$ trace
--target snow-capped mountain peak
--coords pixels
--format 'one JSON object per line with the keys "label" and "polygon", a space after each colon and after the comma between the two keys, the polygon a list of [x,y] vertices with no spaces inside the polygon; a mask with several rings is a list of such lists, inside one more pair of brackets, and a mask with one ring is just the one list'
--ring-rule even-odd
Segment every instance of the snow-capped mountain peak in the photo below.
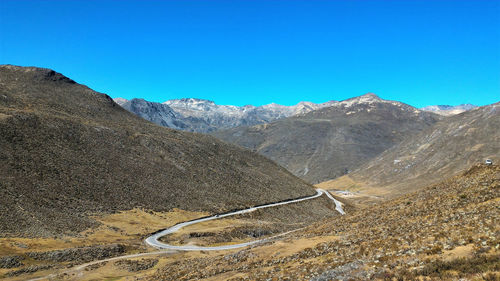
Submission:
{"label": "snow-capped mountain peak", "polygon": [[198,132],[209,132],[220,129],[226,129],[238,126],[247,125],[254,125],[268,123],[278,119],[284,118],[299,114],[303,114],[314,110],[333,105],[337,101],[332,101],[320,104],[316,104],[311,102],[301,102],[292,106],[281,105],[273,103],[260,106],[247,105],[243,106],[223,105],[219,105],[212,101],[203,99],[189,98],[167,100],[163,103],[150,103],[140,99],[134,99],[129,101],[119,98],[114,101],[128,110],[144,118],[159,124],[168,126],[172,128]]}
{"label": "snow-capped mountain peak", "polygon": [[294,105],[289,106],[273,103],[260,106],[247,105],[243,106],[220,105],[211,100],[192,98],[187,98],[167,100],[163,103],[154,103],[139,99],[128,100],[116,97],[115,102],[130,111],[148,120],[171,128],[204,133],[222,129],[227,129],[239,126],[249,126],[267,123],[283,118],[301,115],[327,107],[340,111],[347,115],[356,114],[362,112],[370,112],[375,109],[380,108],[396,107],[407,112],[417,115],[422,114],[421,110],[434,112],[443,115],[450,115],[459,113],[477,107],[469,104],[454,106],[429,106],[420,110],[406,104],[397,101],[385,100],[372,93],[368,93],[364,95],[340,101],[330,101],[319,104],[307,101],[302,101]]}

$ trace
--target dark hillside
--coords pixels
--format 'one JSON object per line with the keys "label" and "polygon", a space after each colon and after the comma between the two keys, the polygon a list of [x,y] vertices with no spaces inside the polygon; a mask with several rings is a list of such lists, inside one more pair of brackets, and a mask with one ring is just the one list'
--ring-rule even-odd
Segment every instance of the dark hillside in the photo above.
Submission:
{"label": "dark hillside", "polygon": [[[158,210],[169,210],[176,207],[187,210],[222,211],[312,194],[316,193],[311,187],[272,162],[249,151],[221,142],[210,136],[176,131],[150,123],[128,112],[112,101],[109,96],[98,93],[51,70],[38,68],[5,65],[0,67],[0,236],[20,235],[41,236],[79,231],[95,223],[88,218],[89,214],[131,209],[137,207]],[[323,206],[312,204],[310,211]]]}

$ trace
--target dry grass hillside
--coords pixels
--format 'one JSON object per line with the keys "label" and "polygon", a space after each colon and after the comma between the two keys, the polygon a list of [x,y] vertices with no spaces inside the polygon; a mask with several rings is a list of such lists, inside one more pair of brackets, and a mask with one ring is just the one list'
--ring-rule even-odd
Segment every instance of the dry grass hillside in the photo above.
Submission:
{"label": "dry grass hillside", "polygon": [[303,114],[283,119],[267,124],[250,127],[240,127],[212,133],[217,137],[225,141],[249,148],[277,162],[297,176],[311,183],[317,183],[341,176],[353,170],[403,140],[431,126],[442,117],[436,115],[432,113],[420,111],[415,108],[405,104],[381,99],[373,94],[368,94],[336,103],[328,107]]}
{"label": "dry grass hillside", "polygon": [[228,254],[169,262],[145,280],[191,280],[195,279],[214,280],[418,280],[489,280],[499,280],[500,273],[500,166],[476,165],[460,175],[445,180],[417,192],[336,218],[332,218],[315,224],[286,238],[274,242]]}
{"label": "dry grass hillside", "polygon": [[[181,132],[158,126],[133,115],[114,103],[110,97],[96,92],[52,70],[30,67],[2,65],[0,72],[0,236],[46,236],[76,233],[97,224],[90,216],[140,208],[158,211],[167,211],[176,208],[192,211],[218,212],[297,197],[315,194],[313,188],[274,163],[252,152],[222,142],[210,136]],[[312,215],[324,206],[318,203],[306,209]]]}
{"label": "dry grass hillside", "polygon": [[348,189],[356,191],[361,191],[378,194],[390,197],[413,191],[466,169],[475,163],[482,163],[489,157],[495,162],[500,161],[500,102],[468,111],[461,114],[446,118],[432,127],[388,150],[348,175],[338,179],[320,184],[322,188]]}

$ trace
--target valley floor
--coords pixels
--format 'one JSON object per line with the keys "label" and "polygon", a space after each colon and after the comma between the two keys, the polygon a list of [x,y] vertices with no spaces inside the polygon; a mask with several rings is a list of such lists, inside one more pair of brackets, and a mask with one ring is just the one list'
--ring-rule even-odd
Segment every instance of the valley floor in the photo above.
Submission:
{"label": "valley floor", "polygon": [[[207,217],[208,213],[177,210],[165,213],[136,209],[115,214],[94,217],[102,224],[97,228],[85,231],[76,237],[52,238],[0,238],[0,277],[12,280],[24,280],[66,279],[91,280],[115,277],[137,276],[151,268],[160,266],[165,263],[187,258],[193,258],[206,255],[205,251],[189,253],[174,251],[159,251],[144,244],[144,240],[149,234],[165,227],[202,217]],[[166,242],[173,245],[198,245],[207,246],[230,245],[263,239],[288,231],[303,227],[323,217],[338,214],[335,204],[328,197],[324,196],[312,198],[312,202],[303,201],[265,209],[257,209],[252,212],[191,225],[162,238]],[[323,213],[311,217],[309,212],[304,212],[305,205],[310,206],[325,205],[329,214]],[[215,251],[215,255],[229,251]]]}
{"label": "valley floor", "polygon": [[385,280],[413,280],[422,278],[436,280],[498,280],[500,275],[500,168],[496,166],[490,167],[479,165],[460,175],[429,187],[421,191],[370,207],[362,209],[344,217],[333,218],[317,223],[278,242],[229,254],[176,262],[158,271],[148,279],[177,280],[203,279],[212,280],[230,279],[235,280],[362,280],[370,279]]}
{"label": "valley floor", "polygon": [[[278,223],[299,207],[291,205],[257,211],[252,213],[195,224],[164,238],[171,244],[187,244],[214,245],[247,241],[261,235],[265,237],[296,228],[305,228],[280,238],[246,248],[224,251],[170,252],[98,263],[80,270],[58,275],[56,279],[71,280],[287,280],[458,280],[499,280],[500,273],[500,166],[477,165],[462,174],[408,195],[355,210],[347,204],[347,215],[320,219],[305,220],[299,215],[289,219],[287,224]],[[82,237],[68,239],[62,244],[62,240],[40,239],[1,239],[1,256],[12,255],[11,264],[15,264],[16,255],[24,259],[16,261],[25,265],[22,269],[27,272],[30,264],[41,268],[33,274],[15,273],[21,269],[0,269],[5,279],[25,280],[29,277],[45,276],[56,271],[63,272],[66,267],[85,262],[83,258],[98,253],[92,259],[101,259],[107,255],[121,255],[149,251],[142,242],[144,235],[164,226],[206,215],[178,210],[168,213],[157,213],[140,210],[134,210],[101,218],[102,226],[96,230],[82,233]],[[69,254],[27,254],[34,249],[48,251],[56,249],[97,244],[106,244],[106,250],[81,251],[81,261],[63,261]],[[352,195],[346,192],[338,192],[347,197]],[[330,200],[322,197],[317,200]],[[52,261],[59,258],[60,262]]]}

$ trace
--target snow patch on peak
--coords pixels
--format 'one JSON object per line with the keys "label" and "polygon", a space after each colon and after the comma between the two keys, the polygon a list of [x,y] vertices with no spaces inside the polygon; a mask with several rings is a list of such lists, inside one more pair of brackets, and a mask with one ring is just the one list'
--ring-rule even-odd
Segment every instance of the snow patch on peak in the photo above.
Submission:
{"label": "snow patch on peak", "polygon": [[381,100],[381,98],[379,97],[374,93],[368,92],[370,93],[367,93],[363,95],[362,95],[358,98],[371,99]]}
{"label": "snow patch on peak", "polygon": [[179,106],[184,106],[182,107],[191,106],[200,106],[207,105],[211,106],[215,105],[215,102],[210,100],[193,98],[183,98],[181,99],[174,99],[165,101],[163,104]]}
{"label": "snow patch on peak", "polygon": [[348,99],[345,100],[340,102],[339,105],[344,105],[342,106],[348,107],[359,104],[369,104],[381,102],[387,103],[385,102],[391,102],[382,99],[376,95],[372,93],[367,93],[367,94],[360,96]]}
{"label": "snow patch on peak", "polygon": [[212,103],[213,105],[214,101],[205,99],[193,98],[182,98],[180,99],[174,99],[168,100],[165,102],[163,103]]}
{"label": "snow patch on peak", "polygon": [[128,100],[120,97],[116,98],[114,98],[113,101],[119,105],[121,106],[127,102],[128,102]]}
{"label": "snow patch on peak", "polygon": [[446,116],[456,115],[457,114],[477,108],[477,106],[470,104],[463,104],[455,106],[445,105],[434,105],[428,106],[421,108],[421,110],[426,111],[432,112],[438,114]]}

